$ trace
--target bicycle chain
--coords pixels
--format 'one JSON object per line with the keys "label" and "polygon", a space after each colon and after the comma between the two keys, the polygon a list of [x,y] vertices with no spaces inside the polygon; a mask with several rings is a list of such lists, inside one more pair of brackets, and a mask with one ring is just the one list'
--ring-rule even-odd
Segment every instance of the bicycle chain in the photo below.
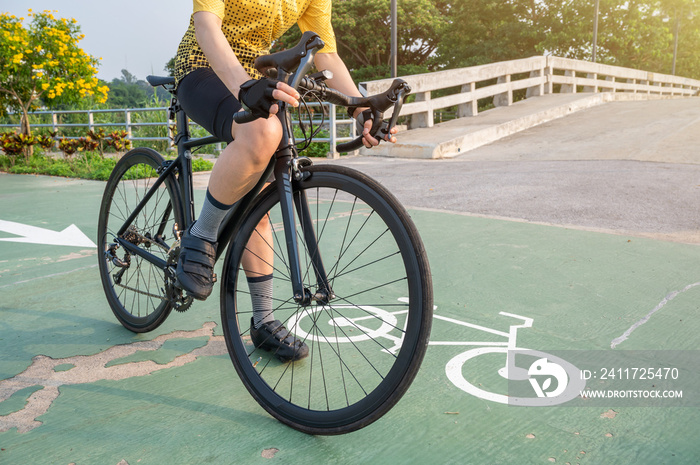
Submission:
{"label": "bicycle chain", "polygon": [[163,296],[154,294],[134,288],[125,285],[120,283],[116,283],[116,285],[124,289],[143,295],[154,298],[157,298],[164,301],[167,301],[170,300]]}
{"label": "bicycle chain", "polygon": [[[174,273],[169,271],[165,278],[165,289],[161,289],[165,295],[157,295],[118,283],[114,283],[120,287],[138,294],[168,302],[173,306],[173,309],[179,312],[185,312],[190,308],[194,300],[192,296],[183,297],[181,289],[175,286]],[[179,255],[179,239],[169,248],[158,242],[138,232],[132,224],[122,237],[132,244],[137,245],[148,243],[157,246],[168,254],[168,258],[167,262],[170,270],[177,262]]]}
{"label": "bicycle chain", "polygon": [[137,231],[135,226],[131,225],[122,236],[123,239],[135,245],[145,244],[146,243],[154,245],[167,252],[171,252],[172,248],[168,249],[167,247],[151,238],[144,235]]}
{"label": "bicycle chain", "polygon": [[[183,291],[175,285],[174,273],[170,271],[170,276],[166,276],[166,292],[169,296],[174,309],[175,310],[182,313],[188,310],[191,306],[194,300],[192,296],[188,295],[183,298]],[[179,258],[180,252],[180,241],[178,238],[168,251],[168,269],[171,270],[175,268]]]}

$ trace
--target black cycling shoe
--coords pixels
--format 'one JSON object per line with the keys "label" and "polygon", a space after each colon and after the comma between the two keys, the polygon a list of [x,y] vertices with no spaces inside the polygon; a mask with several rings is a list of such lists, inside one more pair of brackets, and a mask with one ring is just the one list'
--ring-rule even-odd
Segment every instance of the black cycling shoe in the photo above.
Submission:
{"label": "black cycling shoe", "polygon": [[308,346],[302,341],[294,337],[282,324],[279,320],[267,323],[263,323],[257,330],[254,326],[253,320],[251,317],[251,338],[256,348],[260,348],[268,351],[272,351],[282,362],[297,361],[307,357],[309,352]]}
{"label": "black cycling shoe", "polygon": [[196,299],[201,300],[205,300],[211,293],[216,280],[216,276],[213,271],[216,260],[216,254],[218,243],[212,243],[208,241],[192,235],[188,229],[184,234],[181,240],[181,247],[176,272],[176,277],[181,287]]}

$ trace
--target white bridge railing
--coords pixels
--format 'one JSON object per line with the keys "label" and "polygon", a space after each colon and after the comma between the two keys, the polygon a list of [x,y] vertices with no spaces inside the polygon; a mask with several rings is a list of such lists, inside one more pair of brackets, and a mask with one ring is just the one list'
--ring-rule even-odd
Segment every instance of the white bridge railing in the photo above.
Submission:
{"label": "white bridge railing", "polygon": [[[527,98],[553,93],[600,92],[620,92],[670,97],[687,97],[700,95],[700,81],[681,77],[552,56],[542,56],[464,68],[402,77],[411,87],[416,101],[405,104],[401,111],[402,116],[411,115],[409,128],[433,127],[435,111],[457,106],[457,117],[476,116],[480,104],[491,103],[495,106],[507,106],[513,104],[515,92],[520,91]],[[388,88],[393,79],[385,79],[361,83],[364,90],[370,95]],[[433,92],[447,90],[453,91],[448,95],[433,97]]]}

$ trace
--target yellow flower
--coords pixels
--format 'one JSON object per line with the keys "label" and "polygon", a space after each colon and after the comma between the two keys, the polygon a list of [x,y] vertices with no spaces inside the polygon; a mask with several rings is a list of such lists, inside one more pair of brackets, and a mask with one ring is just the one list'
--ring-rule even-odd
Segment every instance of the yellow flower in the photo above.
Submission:
{"label": "yellow flower", "polygon": [[47,90],[50,86],[51,85],[47,83],[43,83],[42,86],[41,86],[43,90]]}

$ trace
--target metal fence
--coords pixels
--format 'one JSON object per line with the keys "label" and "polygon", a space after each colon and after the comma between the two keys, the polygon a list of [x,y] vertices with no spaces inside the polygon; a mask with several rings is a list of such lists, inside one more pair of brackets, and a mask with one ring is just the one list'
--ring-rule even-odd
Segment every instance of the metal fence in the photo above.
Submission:
{"label": "metal fence", "polygon": [[[87,110],[69,110],[39,111],[30,113],[31,127],[46,129],[58,133],[58,137],[73,139],[80,137],[75,135],[64,135],[66,129],[84,129],[85,132],[102,128],[112,130],[124,130],[127,134],[127,139],[133,142],[140,142],[163,141],[170,147],[174,138],[175,122],[169,119],[169,111],[167,107],[146,108]],[[321,130],[329,135],[319,135],[313,138],[313,142],[329,143],[329,156],[338,156],[334,149],[336,144],[351,140],[356,136],[353,121],[346,116],[338,119],[336,106],[332,104],[323,104],[325,114]],[[320,103],[311,102],[306,104],[312,111],[312,121],[315,127],[322,124]],[[140,135],[141,128],[166,128],[160,132],[168,135]],[[140,118],[134,116],[145,113],[162,114],[162,118],[150,117],[151,121],[136,121]],[[0,124],[0,128],[17,129],[21,126],[17,123]],[[109,122],[100,121],[102,115],[114,115]],[[73,120],[77,119],[81,122],[64,122],[74,116]],[[10,114],[11,118],[18,119],[18,114]],[[294,117],[293,122],[298,126],[300,121]],[[217,151],[221,151],[223,144],[218,144]],[[301,120],[308,125],[302,112]],[[196,123],[191,122],[193,128],[199,127]]]}

